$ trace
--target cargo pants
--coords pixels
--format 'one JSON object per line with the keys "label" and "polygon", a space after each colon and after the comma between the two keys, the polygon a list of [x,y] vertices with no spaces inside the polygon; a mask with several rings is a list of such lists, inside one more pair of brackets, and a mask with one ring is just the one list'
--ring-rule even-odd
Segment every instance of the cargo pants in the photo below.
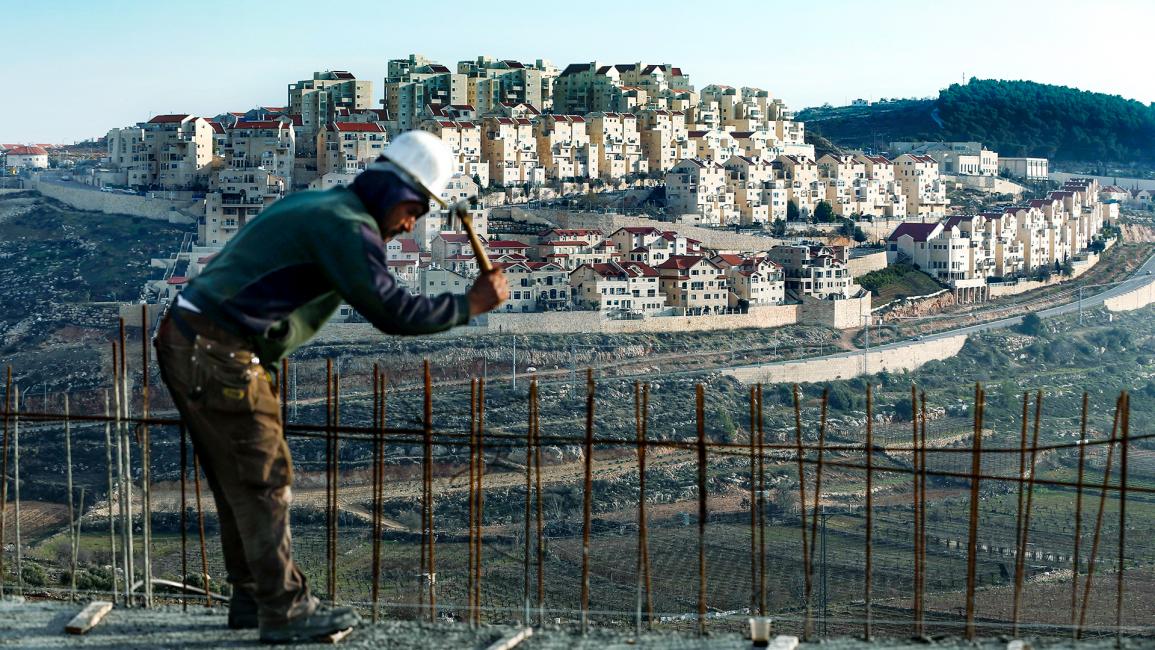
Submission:
{"label": "cargo pants", "polygon": [[292,560],[289,508],[291,503],[292,463],[284,437],[279,401],[272,378],[245,342],[221,330],[202,315],[180,309],[180,328],[171,312],[161,322],[155,341],[161,374],[185,423],[216,503],[227,577],[234,589],[247,592],[257,601],[261,624],[277,625],[314,611],[317,600],[310,596],[306,580]]}

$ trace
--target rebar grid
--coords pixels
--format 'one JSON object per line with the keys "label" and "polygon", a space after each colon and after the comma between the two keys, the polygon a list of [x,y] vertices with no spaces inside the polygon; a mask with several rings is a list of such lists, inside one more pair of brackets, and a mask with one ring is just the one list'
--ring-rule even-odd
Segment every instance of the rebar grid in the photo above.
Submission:
{"label": "rebar grid", "polygon": [[[564,608],[545,609],[546,562],[542,475],[542,445],[581,444],[583,454],[580,619],[583,632],[589,628],[592,607],[593,465],[597,450],[632,446],[638,455],[638,536],[636,549],[637,631],[641,630],[643,599],[647,624],[655,622],[645,484],[647,451],[660,450],[690,451],[696,455],[698,583],[695,623],[698,634],[706,634],[711,606],[707,580],[710,509],[709,462],[741,459],[748,471],[750,612],[766,613],[766,462],[797,462],[803,585],[802,620],[806,638],[814,637],[813,586],[819,518],[823,515],[823,468],[861,472],[865,478],[866,526],[863,636],[873,636],[874,481],[878,472],[910,476],[913,482],[914,580],[911,608],[916,635],[927,635],[927,477],[969,481],[970,501],[965,629],[968,637],[991,621],[979,621],[974,607],[980,481],[992,481],[1017,485],[1021,494],[1016,518],[1014,608],[1009,624],[1017,636],[1035,486],[1069,487],[1077,489],[1076,526],[1081,525],[1086,450],[1107,445],[1107,455],[1100,495],[1080,614],[1076,619],[1080,528],[1075,535],[1070,627],[1077,639],[1084,630],[1108,493],[1120,498],[1114,633],[1124,635],[1123,615],[1126,506],[1127,495],[1155,494],[1155,488],[1127,483],[1128,447],[1155,434],[1130,436],[1128,394],[1116,400],[1115,421],[1110,439],[1087,439],[1088,397],[1084,395],[1079,442],[1039,445],[1043,392],[1037,392],[1032,441],[1027,445],[1026,394],[1020,446],[982,448],[985,393],[976,384],[972,446],[935,448],[934,454],[970,453],[972,464],[969,473],[930,467],[927,461],[927,398],[912,386],[912,444],[876,446],[873,433],[873,392],[868,384],[865,444],[827,444],[828,389],[823,392],[817,444],[804,442],[800,387],[793,387],[795,438],[792,444],[767,442],[763,428],[762,385],[750,388],[749,439],[742,442],[711,440],[706,432],[705,385],[695,388],[696,437],[691,440],[650,439],[646,432],[649,384],[635,383],[635,435],[630,439],[595,435],[595,381],[593,371],[587,371],[585,436],[544,435],[541,430],[538,381],[530,381],[525,435],[490,432],[484,447],[484,380],[472,381],[469,433],[433,429],[432,384],[429,362],[425,362],[422,428],[386,427],[385,410],[386,381],[375,364],[373,369],[372,418],[370,427],[341,425],[342,380],[327,361],[325,426],[285,423],[286,436],[325,439],[326,482],[325,565],[329,597],[337,601],[340,459],[340,441],[372,443],[371,511],[372,573],[369,605],[376,620],[380,604],[384,490],[384,445],[419,444],[422,448],[420,596],[416,610],[433,621],[438,618],[436,547],[446,528],[438,529],[434,520],[434,447],[469,448],[467,609],[469,621],[480,624],[482,611],[501,612],[501,605],[482,606],[482,546],[491,544],[482,527],[485,451],[524,449],[523,593],[522,610],[526,624],[531,624],[531,563],[536,558],[536,623],[544,624],[547,612],[564,613]],[[140,391],[139,416],[132,416],[125,345],[113,344],[113,388],[115,412],[102,415],[22,411],[12,404],[10,367],[4,414],[3,476],[7,478],[8,422],[18,418],[28,423],[95,422],[117,429],[116,485],[109,479],[110,498],[115,487],[122,530],[119,559],[126,565],[125,603],[152,604],[150,453],[149,426],[181,425],[180,420],[156,417],[149,414],[147,382]],[[138,601],[132,567],[137,551],[132,541],[130,430],[141,448],[144,596]],[[1041,452],[1078,449],[1079,471],[1076,482],[1038,479],[1034,466]],[[193,473],[205,603],[212,604],[198,460],[193,453]],[[983,456],[1020,453],[1020,472],[1014,477],[982,473]],[[186,442],[181,428],[181,543],[182,583],[188,572],[184,498]],[[912,456],[910,466],[877,466],[874,459],[877,453]],[[863,454],[866,464],[828,458],[837,453]],[[1111,483],[1111,466],[1118,447],[1121,474],[1117,485]],[[279,393],[284,401],[289,366],[281,365]],[[110,549],[118,549],[109,500]],[[148,354],[142,360],[143,381],[148,382]],[[0,553],[0,590],[4,589],[3,558]],[[6,505],[8,480],[3,481],[0,492]],[[0,515],[0,547],[4,540],[4,518]],[[113,472],[110,441],[108,463]]]}

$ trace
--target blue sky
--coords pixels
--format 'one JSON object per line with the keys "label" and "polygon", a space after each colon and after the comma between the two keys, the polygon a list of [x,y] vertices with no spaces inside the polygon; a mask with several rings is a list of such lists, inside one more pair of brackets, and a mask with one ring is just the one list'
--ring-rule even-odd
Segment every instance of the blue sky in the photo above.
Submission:
{"label": "blue sky", "polygon": [[256,106],[285,104],[287,84],[326,69],[345,69],[374,82],[374,93],[380,99],[387,60],[418,52],[448,65],[482,54],[525,60],[547,58],[560,67],[575,61],[673,63],[688,72],[698,89],[710,83],[763,87],[796,109],[828,102],[837,106],[855,98],[930,96],[965,77],[1023,79],[1062,84],[1155,103],[1155,67],[1150,65],[1149,33],[1155,22],[1155,2],[1140,0],[1086,2],[1017,0],[953,2],[890,0],[804,2],[665,0],[499,3],[488,2],[298,1],[257,2],[205,0],[190,3],[167,0],[0,0],[0,42],[6,55],[0,59],[0,142],[73,142],[168,111],[209,115]]}

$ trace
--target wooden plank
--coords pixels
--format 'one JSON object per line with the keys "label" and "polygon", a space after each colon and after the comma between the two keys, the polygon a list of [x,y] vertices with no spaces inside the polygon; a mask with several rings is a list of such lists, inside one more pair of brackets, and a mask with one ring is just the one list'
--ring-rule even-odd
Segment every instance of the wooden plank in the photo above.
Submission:
{"label": "wooden plank", "polygon": [[499,640],[488,647],[487,650],[510,650],[533,635],[533,629],[530,627],[526,627],[513,634]]}
{"label": "wooden plank", "polygon": [[93,601],[83,608],[65,627],[65,631],[70,634],[84,634],[101,622],[101,621],[114,607],[113,603],[106,601]]}
{"label": "wooden plank", "polygon": [[355,628],[351,627],[324,636],[320,638],[321,641],[327,643],[335,645],[345,638],[347,636],[352,633]]}

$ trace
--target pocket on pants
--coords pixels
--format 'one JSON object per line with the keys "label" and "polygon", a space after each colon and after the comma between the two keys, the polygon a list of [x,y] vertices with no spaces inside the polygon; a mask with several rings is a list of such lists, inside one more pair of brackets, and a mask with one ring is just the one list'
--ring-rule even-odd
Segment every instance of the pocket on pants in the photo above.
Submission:
{"label": "pocket on pants", "polygon": [[265,371],[259,364],[257,358],[248,350],[232,348],[199,336],[194,346],[192,359],[194,367],[197,393],[201,396],[203,407],[207,410],[229,413],[274,413],[279,410]]}
{"label": "pocket on pants", "polygon": [[288,486],[292,481],[291,461],[287,445],[281,434],[279,427],[269,426],[259,420],[266,416],[259,416],[249,433],[256,432],[258,436],[240,436],[233,439],[232,445],[240,480],[245,484],[262,488],[276,488]]}

